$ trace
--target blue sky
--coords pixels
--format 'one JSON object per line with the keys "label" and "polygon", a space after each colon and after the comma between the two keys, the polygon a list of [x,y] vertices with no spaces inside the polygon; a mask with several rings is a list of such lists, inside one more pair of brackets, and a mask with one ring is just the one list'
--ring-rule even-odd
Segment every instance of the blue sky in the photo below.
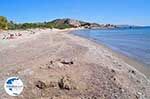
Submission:
{"label": "blue sky", "polygon": [[0,0],[0,15],[5,16],[10,20],[12,20],[16,22],[39,22],[52,20],[56,18],[72,18],[93,22],[103,23],[122,24],[142,25],[150,25],[150,0]]}

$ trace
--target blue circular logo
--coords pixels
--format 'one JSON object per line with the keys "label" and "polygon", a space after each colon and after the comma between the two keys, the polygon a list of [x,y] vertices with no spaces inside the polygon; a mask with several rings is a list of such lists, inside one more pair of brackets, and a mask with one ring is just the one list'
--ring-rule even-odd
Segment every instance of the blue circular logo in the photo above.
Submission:
{"label": "blue circular logo", "polygon": [[4,86],[6,93],[12,96],[16,96],[20,95],[23,90],[24,86],[23,87],[23,83],[20,78],[16,77],[9,77],[5,82]]}

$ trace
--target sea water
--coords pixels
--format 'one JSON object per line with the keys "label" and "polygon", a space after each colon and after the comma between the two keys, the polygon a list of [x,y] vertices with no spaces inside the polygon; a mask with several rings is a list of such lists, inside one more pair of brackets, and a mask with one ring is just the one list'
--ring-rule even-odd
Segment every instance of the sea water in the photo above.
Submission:
{"label": "sea water", "polygon": [[73,34],[74,34],[84,37],[88,38],[95,41],[99,43],[102,43],[112,49],[127,56],[135,59],[139,61],[145,65],[149,67],[150,67],[150,28],[133,28],[129,29],[103,29],[89,30],[91,29],[83,30],[78,30],[73,32]]}

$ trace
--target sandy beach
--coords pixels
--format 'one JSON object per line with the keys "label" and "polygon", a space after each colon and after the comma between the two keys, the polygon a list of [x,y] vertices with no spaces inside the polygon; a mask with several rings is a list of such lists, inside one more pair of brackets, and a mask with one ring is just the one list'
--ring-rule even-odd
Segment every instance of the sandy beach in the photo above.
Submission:
{"label": "sandy beach", "polygon": [[[135,64],[129,64],[128,59],[125,59],[104,46],[105,45],[98,44],[87,39],[74,35],[70,33],[73,29],[68,30],[64,30],[38,29],[31,29],[29,30],[25,30],[3,31],[0,35],[0,82],[0,99],[150,99],[150,82],[148,78],[142,73],[137,70]],[[24,84],[24,89],[21,95],[14,97],[8,96],[3,87],[6,79],[12,76],[17,76],[21,78]]]}

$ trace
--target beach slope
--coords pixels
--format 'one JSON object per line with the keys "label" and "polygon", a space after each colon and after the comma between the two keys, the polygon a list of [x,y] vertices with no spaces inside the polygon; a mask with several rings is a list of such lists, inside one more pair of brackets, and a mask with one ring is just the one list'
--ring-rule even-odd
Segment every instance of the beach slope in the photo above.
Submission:
{"label": "beach slope", "polygon": [[[103,46],[90,41],[84,38],[79,37],[69,33],[72,30],[53,30],[45,29],[47,30],[36,29],[38,30],[10,31],[9,32],[14,34],[13,38],[7,38],[8,34],[0,34],[1,38],[0,43],[0,89],[0,99],[150,99],[150,83],[148,79],[141,73],[132,66],[129,65],[120,58],[115,54]],[[4,83],[7,78],[12,76],[16,76],[20,77],[24,84],[24,89],[20,96],[14,97],[7,95],[3,87]],[[18,33],[19,31],[19,37]]]}

